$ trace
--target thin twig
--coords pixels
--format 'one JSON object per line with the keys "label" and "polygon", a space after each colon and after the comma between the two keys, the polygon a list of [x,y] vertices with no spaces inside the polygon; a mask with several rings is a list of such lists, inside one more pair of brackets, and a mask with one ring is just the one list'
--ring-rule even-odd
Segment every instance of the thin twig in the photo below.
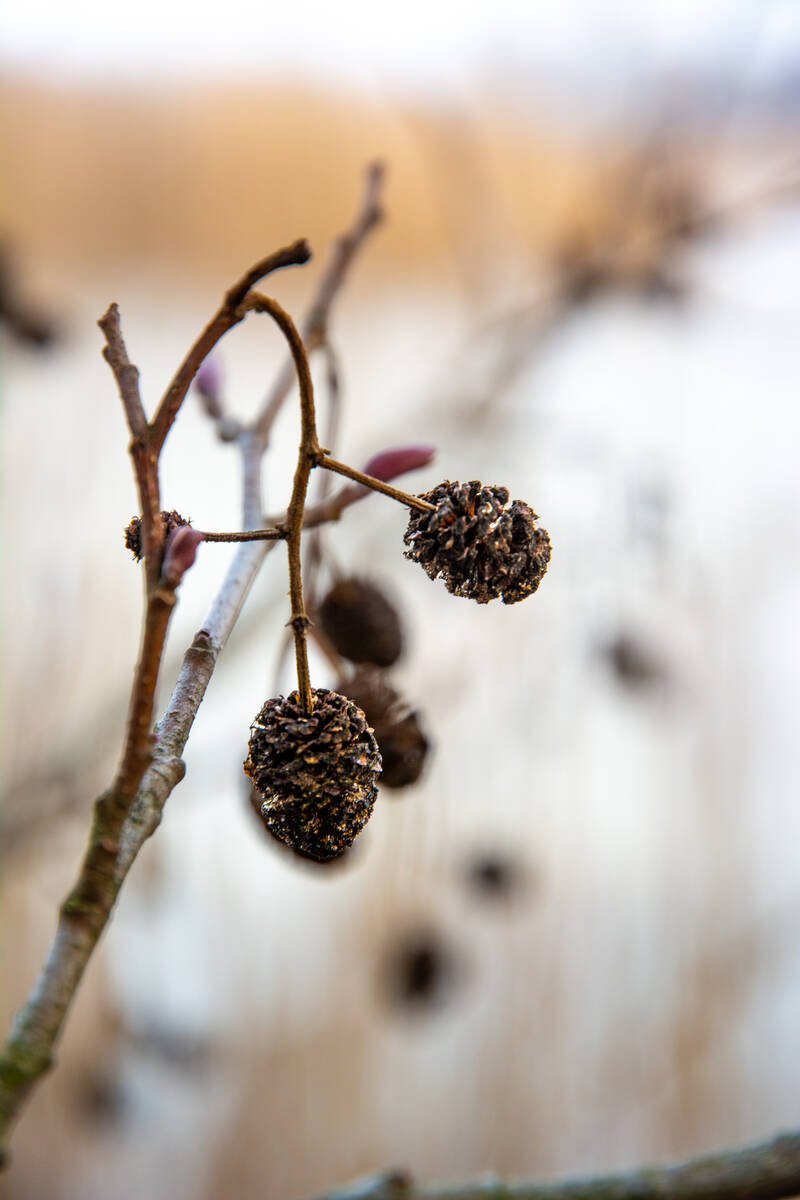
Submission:
{"label": "thin twig", "polygon": [[322,1200],[783,1200],[800,1195],[800,1131],[779,1135],[763,1143],[701,1156],[670,1166],[642,1167],[619,1174],[542,1182],[530,1181],[503,1181],[491,1175],[463,1184],[417,1185],[404,1172],[392,1171],[360,1180],[347,1187],[328,1193]]}
{"label": "thin twig", "polygon": [[263,259],[226,292],[222,305],[192,346],[176,372],[162,399],[151,424],[153,448],[156,452],[160,451],[194,377],[202,362],[226,332],[243,319],[247,311],[243,303],[253,286],[271,272],[292,265],[301,265],[309,261],[311,252],[305,239],[300,240]]}
{"label": "thin twig", "polygon": [[380,492],[412,508],[422,511],[434,511],[436,506],[416,496],[405,492],[369,475],[363,473],[343,463],[322,454],[317,460],[316,465],[349,478],[369,489]]}
{"label": "thin twig", "polygon": [[287,537],[286,529],[270,527],[272,528],[255,529],[235,532],[203,532],[203,540],[207,542],[232,543],[265,540],[281,540]]}
{"label": "thin twig", "polygon": [[288,553],[291,611],[290,622],[294,637],[299,696],[304,710],[311,713],[313,705],[307,654],[306,634],[310,622],[304,606],[301,559],[301,539],[306,495],[310,473],[320,454],[316,428],[313,386],[307,355],[301,337],[288,313],[273,299],[251,292],[246,301],[247,306],[257,311],[266,313],[274,319],[289,343],[298,379],[300,393],[301,435],[291,497],[286,516],[286,537]]}
{"label": "thin twig", "polygon": [[156,586],[160,570],[160,559],[164,533],[160,517],[160,494],[158,474],[158,456],[151,453],[151,433],[139,392],[139,371],[130,361],[121,331],[119,310],[116,303],[112,303],[97,323],[107,339],[103,354],[115,377],[132,439],[129,448],[133,464],[142,515],[141,536],[148,586]]}
{"label": "thin twig", "polygon": [[[358,212],[351,228],[340,236],[319,285],[316,297],[300,327],[303,342],[309,355],[326,341],[328,321],[333,301],[346,279],[350,267],[366,236],[384,219],[380,201],[385,169],[381,163],[373,163],[367,168],[363,193]],[[282,369],[264,402],[261,413],[254,424],[253,433],[262,450],[266,448],[272,427],[293,383],[294,377],[292,364],[289,360]]]}
{"label": "thin twig", "polygon": [[[327,414],[323,439],[325,447],[335,447],[337,443],[341,413],[341,375],[338,358],[330,342],[327,338],[322,347],[325,360],[325,370],[327,398]],[[316,592],[319,572],[325,556],[326,546],[321,528],[317,527],[307,540],[307,548],[304,566],[304,582],[307,608],[313,615],[317,605]],[[323,472],[317,476],[319,482],[316,492],[318,502],[323,503],[330,497],[333,482],[331,473]]]}
{"label": "thin twig", "polygon": [[102,354],[110,366],[117,381],[120,395],[130,430],[134,437],[145,438],[147,431],[147,420],[139,390],[139,371],[129,360],[121,330],[119,309],[117,303],[111,303],[104,315],[97,322],[107,340]]}

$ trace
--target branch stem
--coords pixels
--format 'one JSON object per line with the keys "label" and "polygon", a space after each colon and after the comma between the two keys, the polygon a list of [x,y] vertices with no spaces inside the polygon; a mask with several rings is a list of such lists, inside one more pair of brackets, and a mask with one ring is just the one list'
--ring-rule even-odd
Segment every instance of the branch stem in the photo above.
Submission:
{"label": "branch stem", "polygon": [[247,272],[226,292],[222,305],[187,353],[164,394],[150,426],[154,451],[159,453],[197,371],[204,360],[225,333],[244,318],[248,309],[246,301],[253,286],[271,272],[292,265],[301,265],[309,261],[312,253],[305,239],[301,239],[263,259]]}
{"label": "branch stem", "polygon": [[314,464],[344,476],[366,487],[386,495],[409,507],[422,511],[434,511],[435,506],[417,496],[402,491],[383,481],[363,473],[322,453]]}
{"label": "branch stem", "polygon": [[288,555],[291,613],[290,624],[293,632],[299,696],[304,711],[311,713],[313,706],[307,651],[307,632],[310,622],[304,606],[301,558],[301,540],[307,491],[310,474],[321,453],[317,436],[313,386],[307,354],[300,335],[289,314],[274,299],[251,292],[246,301],[247,307],[266,313],[274,319],[288,341],[297,374],[300,394],[301,435],[291,497],[286,516],[286,536]]}
{"label": "branch stem", "polygon": [[150,734],[156,685],[169,620],[176,602],[173,590],[161,586],[148,596],[141,646],[132,689],[123,754],[113,785],[96,800],[91,834],[76,883],[61,906],[55,937],[44,965],[28,999],[15,1018],[0,1059],[0,1164],[2,1160],[4,1140],[29,1092],[53,1064],[52,1051],[59,1036],[71,1002],[93,950],[111,914],[122,880],[115,871],[122,830],[153,756],[153,742]]}
{"label": "branch stem", "polygon": [[208,542],[233,543],[266,540],[282,540],[286,538],[287,534],[285,529],[277,528],[264,528],[233,532],[203,532],[203,541]]}
{"label": "branch stem", "polygon": [[674,1165],[643,1167],[613,1175],[549,1181],[506,1181],[490,1176],[460,1184],[418,1185],[404,1172],[392,1171],[361,1180],[329,1194],[324,1200],[783,1200],[800,1194],[800,1130],[777,1136],[760,1144],[704,1155]]}
{"label": "branch stem", "polygon": [[130,361],[121,330],[119,307],[113,302],[97,323],[107,339],[103,354],[115,377],[132,440],[129,447],[142,513],[141,539],[148,586],[155,587],[159,575],[164,532],[160,517],[160,492],[158,472],[158,454],[153,452],[151,432],[140,396],[138,369]]}

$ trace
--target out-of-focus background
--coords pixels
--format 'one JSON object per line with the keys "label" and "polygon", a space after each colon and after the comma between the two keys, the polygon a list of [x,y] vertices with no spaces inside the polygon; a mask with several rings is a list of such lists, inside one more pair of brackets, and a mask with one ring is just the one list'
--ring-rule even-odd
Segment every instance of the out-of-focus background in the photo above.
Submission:
{"label": "out-of-focus background", "polygon": [[[4,762],[2,925],[4,1023],[29,990],[85,841],[93,797],[114,771],[138,634],[141,583],[120,536],[136,507],[122,415],[94,321],[116,299],[149,407],[228,284],[258,257],[303,234],[316,250],[313,265],[272,278],[268,289],[301,315],[337,235],[353,219],[367,161],[384,161],[386,222],[365,245],[331,318],[343,403],[336,453],[356,465],[389,444],[435,442],[437,461],[407,481],[417,491],[447,478],[501,483],[535,507],[554,542],[552,566],[536,597],[510,609],[455,600],[402,557],[403,511],[374,496],[325,533],[326,569],[369,574],[391,593],[406,622],[406,651],[390,679],[419,713],[433,748],[418,785],[380,795],[373,818],[342,869],[299,868],[269,843],[249,811],[241,769],[252,715],[291,675],[275,677],[288,609],[284,554],[271,554],[216,674],[186,751],[187,774],[135,868],[70,1017],[56,1069],[24,1113],[0,1192],[11,1199],[302,1197],[383,1165],[403,1165],[423,1178],[537,1175],[620,1166],[759,1137],[800,1120],[800,811],[800,670],[799,273],[800,16],[792,3],[494,3],[303,6],[198,5],[62,6],[43,0],[7,10],[0,19],[3,286]],[[237,462],[190,395],[164,458],[163,501],[211,530],[239,525]],[[284,357],[276,332],[254,319],[225,340],[218,356],[231,411],[254,413]],[[206,546],[183,586],[162,683],[164,697],[231,555],[227,546]],[[268,511],[286,502],[297,438],[296,407],[286,405],[264,471]],[[332,684],[330,665],[315,654],[314,683]]]}

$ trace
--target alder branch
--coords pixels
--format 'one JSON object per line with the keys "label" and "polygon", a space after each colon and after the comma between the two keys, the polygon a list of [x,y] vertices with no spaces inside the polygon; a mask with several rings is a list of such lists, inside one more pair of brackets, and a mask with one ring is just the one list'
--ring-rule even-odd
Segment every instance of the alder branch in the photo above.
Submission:
{"label": "alder branch", "polygon": [[783,1200],[800,1195],[800,1135],[800,1131],[779,1135],[764,1143],[700,1156],[672,1166],[647,1166],[616,1174],[545,1182],[523,1181],[504,1181],[488,1175],[464,1184],[418,1185],[404,1172],[392,1171],[360,1180],[347,1187],[328,1193],[322,1200]]}
{"label": "alder branch", "polygon": [[290,317],[277,302],[267,297],[252,292],[247,301],[248,306],[272,316],[289,343],[300,389],[301,435],[291,497],[286,516],[286,537],[288,553],[291,612],[290,622],[294,636],[298,689],[303,708],[307,714],[312,711],[313,704],[308,663],[306,635],[310,622],[304,606],[301,561],[301,540],[306,496],[310,474],[320,455],[316,425],[313,385],[306,351],[299,333]]}
{"label": "alder branch", "polygon": [[365,488],[377,491],[388,496],[409,507],[422,511],[434,511],[435,506],[419,497],[395,488],[381,480],[352,468],[346,464],[333,459],[323,453],[317,460],[317,465],[335,473],[340,474],[353,480]]}
{"label": "alder branch", "polygon": [[138,388],[138,372],[129,359],[121,333],[117,306],[112,304],[98,323],[106,336],[105,356],[115,376],[132,436],[130,451],[144,515],[142,525],[145,559],[146,595],[141,641],[131,692],[120,763],[111,787],[96,800],[89,840],[75,885],[60,907],[56,933],[48,957],[25,1005],[16,1015],[0,1059],[0,1163],[4,1157],[3,1138],[31,1089],[52,1064],[52,1051],[92,951],[112,912],[120,886],[115,870],[122,829],[153,756],[151,731],[157,681],[169,622],[176,602],[174,587],[160,578],[160,552],[163,530],[159,516],[158,454],[152,451],[152,428],[146,424]]}
{"label": "alder branch", "polygon": [[163,397],[152,422],[152,437],[154,450],[160,451],[195,375],[203,361],[223,336],[244,318],[248,309],[244,302],[253,286],[271,272],[292,265],[303,265],[310,260],[311,252],[306,239],[301,239],[291,245],[282,249],[260,261],[226,292],[222,305],[192,346],[176,372]]}
{"label": "alder branch", "polygon": [[151,453],[151,432],[140,396],[138,370],[130,361],[120,327],[120,316],[117,304],[113,302],[97,323],[107,339],[103,354],[116,380],[132,439],[129,449],[132,459],[142,515],[141,535],[143,555],[145,559],[148,584],[155,585],[159,572],[160,550],[163,542],[163,528],[159,517],[160,507],[160,491],[158,475],[158,456]]}
{"label": "alder branch", "polygon": [[213,532],[203,531],[203,541],[221,543],[234,543],[250,541],[258,541],[283,540],[288,536],[285,528],[267,527],[267,528],[225,532]]}
{"label": "alder branch", "polygon": [[16,1015],[0,1060],[0,1139],[4,1136],[31,1089],[52,1065],[52,1051],[92,951],[109,918],[122,881],[115,872],[124,826],[152,757],[150,730],[156,681],[169,619],[175,602],[174,592],[164,587],[148,598],[141,650],[134,681],[124,751],[114,784],[96,800],[89,841],[76,883],[61,906],[55,938],[38,979],[28,999]]}

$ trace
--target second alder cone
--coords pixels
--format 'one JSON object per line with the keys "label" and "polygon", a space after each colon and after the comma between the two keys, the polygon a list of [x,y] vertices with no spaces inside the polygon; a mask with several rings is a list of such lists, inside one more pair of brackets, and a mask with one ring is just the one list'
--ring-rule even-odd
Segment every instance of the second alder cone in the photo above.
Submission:
{"label": "second alder cone", "polygon": [[318,623],[339,654],[351,662],[359,664],[369,663],[384,668],[394,665],[403,650],[403,631],[397,610],[379,587],[365,579],[353,576],[340,579],[331,588],[321,603],[317,615]]}

